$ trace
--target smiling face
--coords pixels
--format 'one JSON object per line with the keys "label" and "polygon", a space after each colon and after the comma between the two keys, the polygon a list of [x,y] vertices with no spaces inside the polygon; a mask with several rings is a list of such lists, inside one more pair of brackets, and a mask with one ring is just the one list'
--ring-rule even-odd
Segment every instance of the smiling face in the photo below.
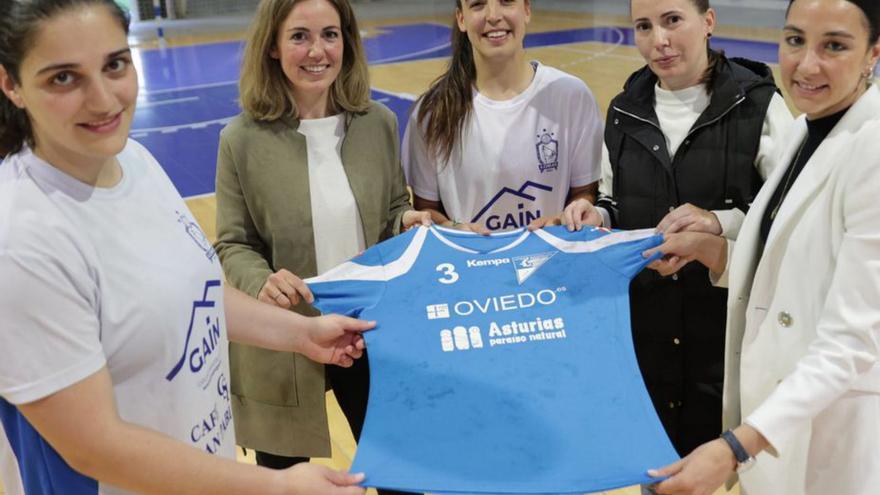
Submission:
{"label": "smiling face", "polygon": [[88,5],[64,11],[40,23],[32,43],[20,66],[18,84],[4,70],[0,70],[0,86],[13,103],[26,111],[33,130],[36,153],[57,166],[92,167],[115,157],[125,146],[133,115],[138,91],[136,71],[132,63],[126,34],[118,19],[103,5]]}
{"label": "smiling face", "polygon": [[279,60],[283,71],[291,85],[294,98],[300,107],[311,106],[314,101],[324,102],[322,108],[326,108],[330,89],[340,73],[343,61],[344,47],[340,16],[333,4],[326,0],[304,0],[296,3],[282,24],[276,37],[276,42],[270,53],[271,57]]}
{"label": "smiling face", "polygon": [[857,6],[845,0],[796,0],[791,6],[783,33],[783,40],[780,46],[780,65],[783,82],[793,103],[811,119],[821,118],[841,111],[852,105],[866,89],[866,77],[870,75],[880,56],[880,45],[869,45],[869,26],[865,15]]}
{"label": "smiling face", "polygon": [[715,12],[711,9],[701,14],[692,0],[631,0],[631,13],[634,29],[636,46],[650,68],[660,80],[661,88],[672,90],[684,89],[699,84],[708,66],[707,40],[715,25]]}
{"label": "smiling face", "polygon": [[459,30],[467,34],[476,56],[487,60],[508,59],[514,58],[523,47],[523,41],[526,34],[526,27],[530,20],[531,15],[530,4],[529,0],[461,0],[460,8],[456,9],[456,19]]}

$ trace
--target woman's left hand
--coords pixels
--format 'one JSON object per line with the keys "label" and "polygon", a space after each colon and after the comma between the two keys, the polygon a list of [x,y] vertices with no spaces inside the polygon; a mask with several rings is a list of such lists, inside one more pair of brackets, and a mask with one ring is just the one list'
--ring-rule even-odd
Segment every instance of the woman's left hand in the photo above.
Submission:
{"label": "woman's left hand", "polygon": [[413,227],[418,225],[429,226],[433,223],[430,212],[426,211],[412,210],[407,210],[402,217],[402,231],[406,231]]}
{"label": "woman's left hand", "polygon": [[717,217],[714,213],[700,208],[688,203],[678,207],[664,217],[656,227],[658,233],[670,234],[680,232],[702,232],[717,235],[721,235],[722,231],[722,227]]}
{"label": "woman's left hand", "polygon": [[736,460],[730,447],[721,439],[716,439],[700,446],[687,456],[675,463],[658,470],[651,470],[647,473],[653,477],[669,477],[653,487],[656,493],[671,495],[712,495],[734,472],[736,465]]}

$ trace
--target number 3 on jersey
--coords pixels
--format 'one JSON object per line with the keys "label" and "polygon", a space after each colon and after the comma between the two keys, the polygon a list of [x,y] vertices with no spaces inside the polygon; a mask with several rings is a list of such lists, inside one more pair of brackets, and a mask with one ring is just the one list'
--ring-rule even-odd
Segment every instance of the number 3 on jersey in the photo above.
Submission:
{"label": "number 3 on jersey", "polygon": [[438,279],[439,282],[447,285],[455,283],[459,278],[459,274],[455,270],[455,266],[450,263],[444,263],[436,266],[436,271],[441,272],[444,276]]}

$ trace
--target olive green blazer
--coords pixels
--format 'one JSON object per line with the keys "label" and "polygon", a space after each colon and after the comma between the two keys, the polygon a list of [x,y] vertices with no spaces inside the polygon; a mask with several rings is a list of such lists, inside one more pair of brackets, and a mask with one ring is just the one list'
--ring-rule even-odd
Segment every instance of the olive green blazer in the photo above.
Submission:
{"label": "olive green blazer", "polygon": [[[298,119],[285,118],[272,122],[259,122],[241,113],[221,132],[216,183],[217,209],[217,250],[228,282],[255,298],[270,274],[284,268],[304,279],[317,274],[309,185],[306,140],[298,131]],[[297,354],[269,351],[245,345],[230,344],[231,389],[236,438],[239,445],[284,456],[329,457],[331,453],[325,405],[325,379],[323,366]],[[350,114],[341,149],[342,162],[361,216],[367,247],[399,233],[403,213],[411,208],[399,157],[398,125],[394,114],[383,105],[373,102],[365,113]],[[311,306],[302,304],[294,310],[306,315],[318,314]]]}

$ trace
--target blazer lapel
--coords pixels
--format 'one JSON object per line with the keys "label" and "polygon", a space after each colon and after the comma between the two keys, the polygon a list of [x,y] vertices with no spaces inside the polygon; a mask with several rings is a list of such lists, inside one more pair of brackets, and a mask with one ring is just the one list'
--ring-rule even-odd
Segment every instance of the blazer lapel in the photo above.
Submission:
{"label": "blazer lapel", "polygon": [[789,132],[786,148],[780,149],[777,164],[772,173],[767,178],[751,206],[738,235],[730,263],[731,269],[729,286],[731,297],[749,297],[753,283],[753,279],[760,255],[760,226],[769,202],[773,194],[781,182],[788,168],[806,135],[806,125],[804,120],[800,119],[793,124],[793,128]]}

